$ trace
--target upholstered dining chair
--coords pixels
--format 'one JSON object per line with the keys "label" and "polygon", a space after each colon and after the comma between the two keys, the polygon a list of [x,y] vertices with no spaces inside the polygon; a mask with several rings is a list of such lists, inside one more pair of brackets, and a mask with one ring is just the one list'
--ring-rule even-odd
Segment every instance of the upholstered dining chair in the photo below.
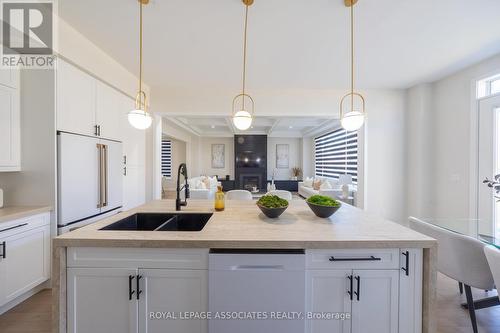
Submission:
{"label": "upholstered dining chair", "polygon": [[491,290],[494,286],[493,278],[484,251],[485,244],[476,239],[447,230],[430,224],[416,218],[410,217],[409,222],[410,228],[437,240],[438,244],[438,270],[445,275],[459,282],[463,283],[466,295],[468,308],[474,333],[478,332],[476,319],[474,302],[471,291],[471,287],[477,288],[483,290]]}
{"label": "upholstered dining chair", "polygon": [[226,196],[227,200],[251,200],[253,199],[252,196],[251,192],[250,192],[246,190],[231,190],[226,193]]}
{"label": "upholstered dining chair", "polygon": [[500,285],[500,250],[496,248],[493,246],[489,245],[484,248],[485,255],[489,264],[490,269],[495,283],[496,288],[498,289]]}
{"label": "upholstered dining chair", "polygon": [[288,191],[284,190],[271,190],[273,191],[269,191],[266,195],[275,195],[283,199],[288,200],[292,200],[292,193]]}

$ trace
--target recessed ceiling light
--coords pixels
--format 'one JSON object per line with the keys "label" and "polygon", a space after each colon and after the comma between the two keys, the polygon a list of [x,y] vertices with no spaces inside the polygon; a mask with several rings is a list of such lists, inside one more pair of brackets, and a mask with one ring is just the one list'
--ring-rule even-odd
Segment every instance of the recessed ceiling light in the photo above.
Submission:
{"label": "recessed ceiling light", "polygon": [[289,126],[289,129],[293,129],[293,126]]}
{"label": "recessed ceiling light", "polygon": [[215,125],[211,125],[211,128],[214,129],[215,127]]}

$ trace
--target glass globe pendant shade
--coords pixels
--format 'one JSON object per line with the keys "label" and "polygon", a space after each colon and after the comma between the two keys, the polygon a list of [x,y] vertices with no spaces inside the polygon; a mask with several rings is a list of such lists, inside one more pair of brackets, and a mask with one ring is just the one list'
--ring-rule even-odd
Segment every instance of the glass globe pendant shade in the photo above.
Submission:
{"label": "glass globe pendant shade", "polygon": [[131,126],[132,126],[137,129],[142,130],[146,129],[150,127],[152,123],[152,118],[150,114],[143,110],[140,109],[136,109],[131,111],[128,113],[128,120]]}
{"label": "glass globe pendant shade", "polygon": [[245,130],[249,129],[251,125],[253,120],[251,114],[245,110],[241,110],[241,111],[236,112],[233,117],[233,123],[237,129],[241,130]]}
{"label": "glass globe pendant shade", "polygon": [[341,120],[341,124],[343,128],[347,131],[355,131],[359,129],[363,126],[365,118],[365,116],[363,112],[357,111],[353,110],[355,111],[350,111],[344,114]]}

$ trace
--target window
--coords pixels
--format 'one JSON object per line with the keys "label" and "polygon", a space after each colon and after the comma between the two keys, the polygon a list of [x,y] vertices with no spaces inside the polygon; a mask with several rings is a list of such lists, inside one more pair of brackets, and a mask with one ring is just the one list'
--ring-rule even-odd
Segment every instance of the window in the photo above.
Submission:
{"label": "window", "polygon": [[500,75],[496,75],[491,77],[481,80],[477,82],[477,98],[481,98],[500,93]]}
{"label": "window", "polygon": [[357,183],[358,179],[357,171],[358,167],[358,162],[357,158],[358,152],[358,136],[357,131],[348,132],[343,129],[339,129],[316,138],[315,139],[315,175],[318,176],[338,179],[340,175],[347,174],[352,175],[353,183]]}
{"label": "window", "polygon": [[161,151],[161,170],[162,176],[169,178],[173,177],[172,176],[172,145],[171,140],[162,140]]}

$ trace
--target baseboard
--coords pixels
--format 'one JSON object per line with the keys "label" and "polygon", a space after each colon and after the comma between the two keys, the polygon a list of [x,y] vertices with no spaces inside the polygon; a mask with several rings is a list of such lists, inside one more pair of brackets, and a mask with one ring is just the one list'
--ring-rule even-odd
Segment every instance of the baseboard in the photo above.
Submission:
{"label": "baseboard", "polygon": [[1,315],[18,305],[39,292],[42,290],[51,288],[50,287],[50,281],[46,281],[30,290],[11,301],[2,306],[0,306],[0,315]]}

